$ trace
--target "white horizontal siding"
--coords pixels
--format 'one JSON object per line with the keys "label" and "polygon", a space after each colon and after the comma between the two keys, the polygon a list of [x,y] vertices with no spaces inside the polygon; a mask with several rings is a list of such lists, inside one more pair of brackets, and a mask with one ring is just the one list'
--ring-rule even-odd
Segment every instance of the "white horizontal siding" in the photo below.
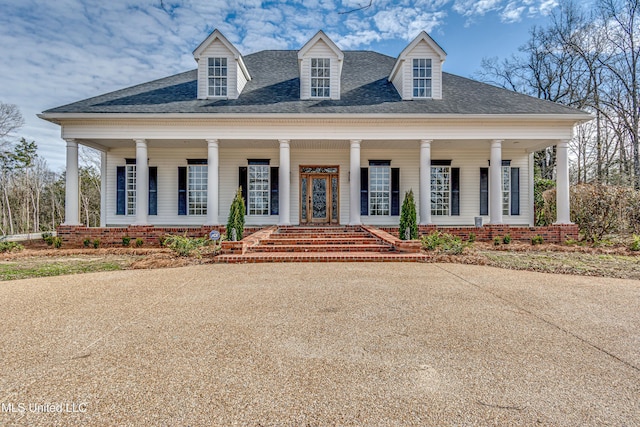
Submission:
{"label": "white horizontal siding", "polygon": [[420,59],[422,58],[431,59],[432,65],[432,97],[435,99],[442,99],[442,64],[439,56],[426,42],[422,41],[413,49],[407,53],[406,60],[403,65],[403,69],[401,73],[403,81],[403,91],[401,92],[403,99],[413,99],[413,59]]}
{"label": "white horizontal siding", "polygon": [[247,82],[247,80],[244,73],[243,73],[239,62],[237,62],[236,70],[237,80],[237,96],[239,96],[244,88]]}
{"label": "white horizontal siding", "polygon": [[[207,158],[207,149],[204,141],[201,148],[155,148],[151,145],[148,151],[149,165],[158,167],[158,215],[149,217],[149,222],[155,225],[203,225],[206,221],[206,216],[178,215],[178,198],[177,175],[179,166],[187,166],[187,158]],[[452,160],[452,167],[460,167],[460,216],[432,216],[432,222],[437,225],[473,225],[475,216],[479,216],[479,168],[488,166],[489,152],[488,144],[479,149],[454,150],[432,143],[431,157],[435,160]],[[349,149],[301,149],[291,148],[291,178],[290,216],[293,224],[299,224],[300,194],[299,166],[338,166],[340,174],[339,218],[341,224],[349,224],[349,185],[350,169]],[[219,148],[219,223],[226,224],[230,206],[238,186],[238,167],[247,165],[247,158],[270,159],[270,166],[279,166],[279,148]],[[364,140],[361,150],[361,167],[368,167],[370,160],[391,160],[391,166],[400,168],[400,204],[409,188],[413,190],[417,207],[419,207],[419,149],[368,149]],[[135,158],[135,147],[132,142],[131,147],[110,150],[107,155],[106,186],[106,224],[111,225],[125,225],[135,222],[135,216],[116,215],[116,167],[125,165],[125,158]],[[511,160],[511,167],[520,167],[520,216],[504,215],[504,224],[517,225],[528,224],[531,215],[528,161],[528,154],[523,150],[505,150],[501,153],[504,160]],[[362,223],[376,225],[398,225],[399,217],[362,216]],[[277,224],[278,216],[247,216],[246,225],[260,225]],[[483,221],[488,223],[488,216]]]}
{"label": "white horizontal siding", "polygon": [[311,58],[330,58],[330,89],[331,99],[340,99],[340,70],[337,55],[324,41],[320,40],[306,52],[301,62],[300,79],[300,93],[301,99],[311,99]]}
{"label": "white horizontal siding", "polygon": [[198,99],[204,99],[208,98],[208,58],[218,57],[223,58],[227,58],[227,90],[229,99],[237,99],[239,91],[239,84],[238,77],[239,67],[232,52],[219,40],[214,40],[202,53],[198,62]]}

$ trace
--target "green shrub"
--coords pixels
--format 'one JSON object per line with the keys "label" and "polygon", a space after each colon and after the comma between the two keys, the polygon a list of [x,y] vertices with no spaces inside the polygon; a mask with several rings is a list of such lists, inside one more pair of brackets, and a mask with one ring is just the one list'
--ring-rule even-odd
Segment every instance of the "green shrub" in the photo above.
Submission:
{"label": "green shrub", "polygon": [[502,242],[502,238],[500,236],[496,236],[493,238],[493,242],[494,246],[499,246]]}
{"label": "green shrub", "polygon": [[536,235],[531,238],[531,244],[534,245],[542,244],[544,243],[544,239],[543,237],[539,235]]}
{"label": "green shrub", "polygon": [[469,234],[468,241],[469,243],[473,243],[475,242],[477,237],[475,233],[471,232]]}
{"label": "green shrub", "polygon": [[193,254],[199,257],[201,254],[201,249],[208,244],[208,240],[206,237],[196,238],[190,238],[185,235],[182,236],[178,235],[167,235],[164,240],[164,245],[180,256],[186,257]]}
{"label": "green shrub", "polygon": [[100,245],[101,242],[100,239],[97,239],[93,240],[93,247],[96,249],[98,249]]}
{"label": "green shrub", "polygon": [[61,248],[61,247],[63,243],[62,238],[57,236],[52,239],[52,243],[53,247],[57,249]]}
{"label": "green shrub", "polygon": [[122,245],[126,247],[130,245],[131,239],[131,237],[129,236],[123,236],[122,239]]}
{"label": "green shrub", "polygon": [[414,195],[411,188],[405,195],[401,211],[399,227],[399,238],[402,240],[413,240],[418,238],[418,231],[417,216]]}
{"label": "green shrub", "polygon": [[442,233],[438,231],[434,231],[428,235],[422,237],[422,248],[429,250],[434,250],[440,253],[450,254],[455,255],[462,254],[464,250],[469,244],[462,241],[462,239],[447,233]]}
{"label": "green shrub", "polygon": [[144,242],[142,238],[136,238],[135,242],[135,246],[138,247],[139,247],[143,246]]}
{"label": "green shrub", "polygon": [[507,245],[511,243],[512,239],[510,235],[508,234],[506,234],[503,238],[503,243]]}
{"label": "green shrub", "polygon": [[534,180],[534,201],[535,223],[536,226],[546,226],[552,224],[555,220],[555,200],[553,200],[553,211],[548,204],[549,200],[544,195],[547,190],[555,189],[555,182],[556,181],[537,177]]}
{"label": "green shrub", "polygon": [[629,247],[631,251],[640,251],[640,235],[633,234],[633,240]]}
{"label": "green shrub", "polygon": [[16,242],[4,241],[0,241],[0,253],[18,251],[20,251],[24,249],[23,245],[20,244]]}
{"label": "green shrub", "polygon": [[[242,240],[244,231],[245,217],[245,202],[242,196],[242,188],[239,187],[230,208],[227,225],[227,240],[231,241],[236,240]],[[235,229],[235,235],[236,239],[234,239],[234,231]]]}
{"label": "green shrub", "polygon": [[91,246],[91,240],[89,238],[85,238],[83,241],[83,242],[84,247],[88,247],[87,248]]}
{"label": "green shrub", "polygon": [[43,241],[45,241],[48,246],[50,246],[52,245],[54,240],[54,236],[49,232],[44,232],[46,233],[42,233],[42,237]]}
{"label": "green shrub", "polygon": [[161,248],[166,246],[166,240],[167,236],[161,236],[158,238],[158,242]]}

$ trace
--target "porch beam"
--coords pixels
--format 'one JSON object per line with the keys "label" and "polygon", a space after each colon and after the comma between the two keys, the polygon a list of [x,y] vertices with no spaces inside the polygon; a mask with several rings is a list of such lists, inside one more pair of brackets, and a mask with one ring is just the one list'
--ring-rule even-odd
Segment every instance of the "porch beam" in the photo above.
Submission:
{"label": "porch beam", "polygon": [[430,194],[431,145],[432,140],[423,139],[425,140],[421,140],[420,153],[419,178],[419,205],[420,225],[427,225],[431,223]]}
{"label": "porch beam", "polygon": [[360,170],[361,165],[360,154],[360,148],[361,140],[350,140],[350,206],[349,225],[361,225],[360,204],[360,191],[361,187]]}
{"label": "porch beam", "polygon": [[568,141],[564,140],[557,144],[556,156],[557,162],[557,172],[556,185],[557,189],[556,193],[557,215],[556,224],[571,224],[570,213],[570,183],[569,178]]}
{"label": "porch beam", "polygon": [[136,147],[136,214],[135,225],[148,225],[148,212],[149,206],[148,189],[149,185],[148,178],[148,153],[146,140],[142,139],[135,139]]}
{"label": "porch beam", "polygon": [[207,177],[207,214],[206,225],[219,225],[219,143],[218,139],[207,139],[208,153],[208,157],[207,162],[208,166]]}
{"label": "porch beam", "polygon": [[78,143],[73,139],[67,139],[66,152],[66,167],[65,190],[65,220],[63,225],[80,225],[79,218],[79,183],[78,160]]}
{"label": "porch beam", "polygon": [[291,179],[290,166],[290,141],[285,139],[279,139],[280,148],[279,167],[278,175],[279,181],[278,197],[279,203],[279,225],[291,225],[290,216],[290,183]]}
{"label": "porch beam", "polygon": [[491,142],[490,161],[490,176],[489,180],[490,184],[489,192],[490,198],[490,224],[503,224],[502,206],[502,176],[501,172],[502,166],[502,154],[501,149],[502,140],[494,140]]}

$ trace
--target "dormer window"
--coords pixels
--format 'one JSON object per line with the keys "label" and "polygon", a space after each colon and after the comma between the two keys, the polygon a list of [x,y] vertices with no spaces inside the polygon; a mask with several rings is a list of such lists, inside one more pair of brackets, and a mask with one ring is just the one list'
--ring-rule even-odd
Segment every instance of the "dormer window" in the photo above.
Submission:
{"label": "dormer window", "polygon": [[432,60],[423,58],[413,58],[413,98],[432,98]]}
{"label": "dormer window", "polygon": [[330,58],[311,58],[311,97],[329,98],[331,96],[330,89],[331,84],[330,77]]}
{"label": "dormer window", "polygon": [[227,64],[227,58],[213,57],[215,58],[208,58],[208,95],[212,97],[227,97],[227,77],[228,73]]}

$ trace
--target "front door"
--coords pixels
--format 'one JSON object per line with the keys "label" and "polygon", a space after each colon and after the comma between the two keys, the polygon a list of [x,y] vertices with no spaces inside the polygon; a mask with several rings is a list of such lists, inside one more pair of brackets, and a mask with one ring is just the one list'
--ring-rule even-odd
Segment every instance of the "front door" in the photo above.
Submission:
{"label": "front door", "polygon": [[337,167],[300,167],[300,222],[307,224],[323,224],[338,223],[338,179],[339,175]]}

